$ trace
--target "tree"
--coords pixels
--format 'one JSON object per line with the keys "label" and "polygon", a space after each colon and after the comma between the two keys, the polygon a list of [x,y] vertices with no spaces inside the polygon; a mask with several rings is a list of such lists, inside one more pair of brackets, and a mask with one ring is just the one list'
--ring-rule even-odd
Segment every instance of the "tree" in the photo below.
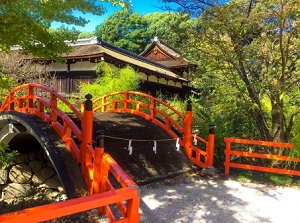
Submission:
{"label": "tree", "polygon": [[54,29],[50,28],[49,30],[50,34],[53,34],[64,37],[65,40],[75,40],[77,39],[79,34],[80,34],[80,31],[75,29],[75,27],[74,27],[70,29],[64,25],[63,25],[58,28],[59,29]]}
{"label": "tree", "polygon": [[[229,1],[230,0],[163,0],[163,2],[171,3],[175,3],[177,6],[177,8],[171,8],[170,6],[162,7],[166,10],[173,11],[177,11],[186,13],[187,12],[194,17],[197,17],[201,15],[203,11],[207,9],[212,7],[221,5]],[[248,0],[251,1],[253,0]]]}
{"label": "tree", "polygon": [[147,23],[143,19],[141,15],[137,13],[133,13],[132,11],[124,10],[122,11],[117,11],[111,16],[105,20],[103,24],[99,25],[96,29],[96,36],[100,37],[101,39],[121,48],[126,49],[130,51],[135,53],[139,53],[143,51],[145,47],[151,40],[146,36]]}
{"label": "tree", "polygon": [[[69,49],[64,42],[66,36],[59,32],[51,32],[49,29],[52,21],[61,22],[69,25],[71,24],[83,26],[88,22],[86,19],[80,16],[75,16],[73,12],[78,11],[84,13],[92,13],[96,15],[102,15],[105,11],[104,7],[100,3],[104,1],[88,0],[89,1],[78,0],[69,1],[53,0],[32,0],[34,1],[20,0],[16,1],[12,0],[8,0],[0,2],[0,25],[1,29],[0,36],[0,49],[5,52],[9,52],[12,45],[21,45],[23,53],[31,53],[35,56],[39,57],[58,58],[62,53],[67,51]],[[105,2],[110,2],[114,5],[118,4],[123,7],[129,7],[131,1],[127,0],[105,0]]]}
{"label": "tree", "polygon": [[300,111],[299,77],[300,51],[299,27],[300,11],[299,6],[300,0],[284,0],[256,1],[249,5],[249,0],[236,0],[222,6],[218,6],[205,10],[198,20],[198,27],[190,34],[188,42],[195,47],[187,49],[202,70],[195,85],[208,91],[210,99],[222,110],[226,112],[227,108],[239,110],[243,116],[247,115],[256,125],[262,140],[286,142],[290,140],[294,123]]}
{"label": "tree", "polygon": [[15,79],[16,84],[21,84],[33,82],[44,84],[50,87],[53,87],[55,79],[55,77],[50,74],[50,66],[44,63],[34,62],[26,56],[22,55],[17,52],[13,52],[10,54],[0,53],[0,64],[2,64],[2,69],[1,67],[2,74],[9,78]]}
{"label": "tree", "polygon": [[193,26],[193,22],[188,14],[176,13],[173,12],[169,13],[149,13],[142,17],[140,14],[126,11],[118,11],[96,28],[96,36],[114,45],[132,52],[138,53],[142,52],[155,36],[172,46],[180,49],[181,45],[186,41],[188,30]]}
{"label": "tree", "polygon": [[136,73],[134,69],[129,66],[120,69],[116,67],[105,62],[99,62],[95,68],[98,75],[98,77],[95,82],[96,83],[90,84],[81,83],[80,88],[80,92],[84,95],[88,93],[92,94],[95,99],[103,96],[107,94],[116,92],[121,91],[133,91],[138,90],[139,85],[141,81],[141,77]]}
{"label": "tree", "polygon": [[78,35],[78,39],[90,38],[91,37],[95,36],[95,32],[82,32]]}
{"label": "tree", "polygon": [[171,46],[175,48],[180,49],[183,43],[185,43],[187,39],[189,31],[188,30],[193,27],[193,21],[188,14],[184,13],[164,12],[165,13],[158,12],[154,12],[156,13],[151,13],[147,14],[142,18],[147,22],[148,26],[146,33],[148,38],[154,38],[152,37],[157,36],[162,40],[167,43]]}

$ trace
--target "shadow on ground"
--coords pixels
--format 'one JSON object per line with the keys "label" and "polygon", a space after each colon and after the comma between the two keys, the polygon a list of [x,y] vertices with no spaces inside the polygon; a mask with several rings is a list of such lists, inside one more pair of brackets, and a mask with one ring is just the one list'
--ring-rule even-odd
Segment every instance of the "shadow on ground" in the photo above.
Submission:
{"label": "shadow on ground", "polygon": [[[152,123],[138,116],[126,113],[94,113],[94,138],[95,140],[97,130],[104,130],[105,134],[105,152],[109,153],[131,178],[140,185],[183,173],[194,170],[195,168],[188,158],[185,155],[181,149],[177,152],[176,147],[176,139],[171,139],[169,135],[161,129]],[[128,150],[129,140],[131,140],[132,154],[130,155]],[[156,154],[153,150],[154,144],[155,139],[157,144],[157,149]]]}
{"label": "shadow on ground", "polygon": [[273,190],[269,191],[267,185],[243,184],[234,181],[224,180],[212,180],[197,176],[195,177],[180,177],[142,186],[141,198],[141,223],[175,223],[179,222],[190,223],[214,223],[218,222],[229,223],[236,223],[241,222],[245,223],[256,222],[262,222],[269,223],[273,222],[272,217],[276,219],[275,215],[285,210],[276,204],[282,203],[277,199],[278,194]]}

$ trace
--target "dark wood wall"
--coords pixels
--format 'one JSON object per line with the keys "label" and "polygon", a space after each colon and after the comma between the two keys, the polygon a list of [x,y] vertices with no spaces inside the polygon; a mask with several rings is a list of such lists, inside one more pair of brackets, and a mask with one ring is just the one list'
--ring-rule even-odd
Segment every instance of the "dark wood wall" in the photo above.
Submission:
{"label": "dark wood wall", "polygon": [[[56,72],[56,79],[55,90],[65,96],[76,95],[79,93],[79,86],[81,82],[88,83],[93,83],[98,75],[92,71],[78,71],[76,72]],[[139,91],[149,94],[155,97],[161,96],[169,98],[173,95],[177,95],[182,98],[186,97],[189,93],[191,89],[187,87],[181,88],[175,87],[147,81],[143,81],[140,85]]]}
{"label": "dark wood wall", "polygon": [[96,77],[97,76],[95,72],[91,71],[77,71],[75,72],[56,72],[56,79],[55,90],[60,93],[68,95],[72,94],[76,94],[79,93],[79,86],[81,82],[86,83],[93,83]]}

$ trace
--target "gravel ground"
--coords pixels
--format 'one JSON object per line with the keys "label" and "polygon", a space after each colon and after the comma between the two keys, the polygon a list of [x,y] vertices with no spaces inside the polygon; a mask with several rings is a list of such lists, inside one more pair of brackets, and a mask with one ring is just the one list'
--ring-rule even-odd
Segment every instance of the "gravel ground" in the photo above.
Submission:
{"label": "gravel ground", "polygon": [[294,188],[265,185],[246,182],[240,182],[228,179],[213,179],[197,176],[191,176],[189,177],[180,177],[162,182],[150,184],[141,187],[141,223],[177,223],[181,222],[188,223],[236,223],[240,222],[247,223],[292,223],[300,222],[299,215],[300,189]]}

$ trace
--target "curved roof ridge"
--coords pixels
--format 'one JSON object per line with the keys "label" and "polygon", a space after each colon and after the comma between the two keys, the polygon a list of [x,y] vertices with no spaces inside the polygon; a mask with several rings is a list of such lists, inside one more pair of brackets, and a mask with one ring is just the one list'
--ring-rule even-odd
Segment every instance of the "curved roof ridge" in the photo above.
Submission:
{"label": "curved roof ridge", "polygon": [[175,48],[171,46],[165,42],[161,40],[159,41],[161,42],[157,42],[163,44],[164,45],[170,49],[178,54],[182,55],[182,52]]}
{"label": "curved roof ridge", "polygon": [[126,56],[128,56],[134,59],[151,64],[156,66],[167,70],[170,71],[170,69],[168,67],[154,61],[147,58],[134,53],[121,48],[115,46],[102,40],[103,39],[98,39],[98,44],[104,47],[110,48],[109,49],[122,54]]}

